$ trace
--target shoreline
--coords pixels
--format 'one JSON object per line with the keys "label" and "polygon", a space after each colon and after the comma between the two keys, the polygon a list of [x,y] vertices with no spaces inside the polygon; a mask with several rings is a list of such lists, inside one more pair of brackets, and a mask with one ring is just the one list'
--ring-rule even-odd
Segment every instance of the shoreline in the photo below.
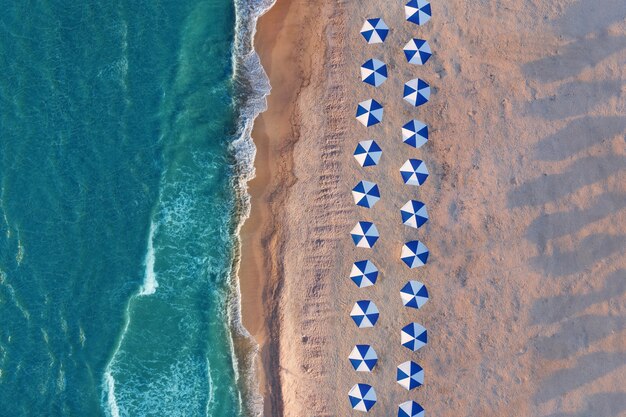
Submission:
{"label": "shoreline", "polygon": [[[305,2],[297,0],[278,0],[258,19],[253,46],[269,79],[271,91],[266,97],[267,107],[254,121],[251,137],[256,148],[255,167],[255,177],[248,182],[248,192],[251,204],[249,216],[241,229],[241,259],[238,273],[241,298],[242,323],[258,345],[258,353],[255,360],[257,381],[263,400],[264,415],[273,416],[291,415],[289,409],[290,400],[283,397],[283,382],[281,377],[285,360],[281,342],[285,336],[285,310],[288,306],[283,305],[284,266],[282,261],[289,232],[287,224],[275,220],[288,214],[286,206],[290,196],[290,189],[297,182],[294,170],[294,149],[298,143],[300,126],[299,101],[302,90],[309,86],[314,58],[324,51],[318,45],[319,39],[315,31],[317,25],[312,23],[310,6]],[[302,28],[306,21],[310,30]]]}
{"label": "shoreline", "polygon": [[[299,267],[293,247],[313,244],[328,239],[316,232],[299,244],[302,215],[297,198],[292,198],[304,184],[311,184],[318,191],[317,181],[321,181],[326,195],[316,204],[318,212],[311,227],[324,227],[324,214],[342,197],[336,185],[327,188],[326,183],[341,155],[337,150],[338,136],[334,128],[342,123],[333,111],[347,104],[342,96],[342,54],[345,36],[343,24],[346,18],[346,7],[328,1],[313,11],[306,0],[278,0],[258,21],[253,45],[271,84],[271,92],[267,97],[267,109],[256,118],[251,136],[257,150],[255,164],[256,176],[248,182],[248,193],[251,199],[251,214],[241,229],[242,255],[238,274],[241,298],[242,323],[258,345],[255,371],[263,401],[264,415],[277,417],[281,416],[324,415],[337,408],[332,370],[320,363],[327,353],[331,336],[326,325],[332,319],[324,302],[331,300],[331,286],[318,286],[314,279],[301,288],[298,268],[307,267],[307,274],[314,273],[307,262]],[[328,259],[336,259],[336,239],[331,239],[329,246],[304,249],[304,253],[311,252]],[[309,160],[313,163],[321,161],[320,171],[311,176]],[[310,149],[310,140],[329,143],[314,151]],[[328,385],[333,394],[317,392],[320,384]],[[334,64],[330,78],[323,76],[328,70],[326,60]],[[319,324],[304,316],[311,313],[319,316]],[[331,106],[321,105],[320,99],[333,101]],[[324,125],[325,119],[332,121],[332,129]]]}
{"label": "shoreline", "polygon": [[[280,296],[280,253],[279,242],[282,231],[273,219],[280,212],[292,181],[292,150],[298,136],[284,141],[285,134],[293,129],[291,118],[295,115],[297,94],[302,80],[288,68],[274,69],[272,63],[274,59],[283,60],[281,55],[289,45],[278,45],[277,37],[290,22],[284,18],[290,13],[291,0],[278,0],[257,20],[253,43],[254,49],[269,80],[271,91],[266,97],[267,108],[254,119],[251,136],[257,151],[254,162],[255,176],[247,182],[251,210],[240,231],[241,251],[238,275],[241,298],[241,308],[242,324],[259,346],[254,360],[258,386],[263,399],[264,415],[283,415],[283,409],[280,378],[277,367],[271,365],[279,362]],[[267,125],[280,126],[277,130],[268,130]]]}
{"label": "shoreline", "polygon": [[257,151],[251,136],[252,125],[257,116],[266,109],[266,98],[270,91],[269,81],[260,63],[253,44],[258,19],[271,8],[275,0],[236,0],[234,4],[236,17],[235,40],[233,47],[233,82],[241,94],[234,96],[240,108],[238,136],[231,145],[236,173],[233,184],[236,194],[237,214],[233,232],[235,243],[232,255],[231,284],[232,292],[228,310],[234,371],[237,376],[240,393],[240,410],[247,415],[259,417],[263,415],[262,405],[263,399],[258,384],[259,376],[255,365],[258,357],[259,345],[243,323],[241,282],[239,278],[243,246],[241,232],[244,225],[250,216],[251,208],[250,196],[248,192],[248,182],[255,177],[254,159]]}

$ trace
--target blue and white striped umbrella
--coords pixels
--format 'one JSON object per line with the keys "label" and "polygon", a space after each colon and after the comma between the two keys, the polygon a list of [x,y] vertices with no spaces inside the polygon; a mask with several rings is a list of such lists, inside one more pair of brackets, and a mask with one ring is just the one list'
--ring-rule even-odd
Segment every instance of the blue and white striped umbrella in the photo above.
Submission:
{"label": "blue and white striped umbrella", "polygon": [[425,144],[428,140],[428,129],[427,125],[420,121],[415,119],[406,123],[402,128],[402,132],[403,142],[415,148],[419,148]]}
{"label": "blue and white striped umbrella", "polygon": [[428,177],[429,173],[425,164],[422,160],[416,159],[409,159],[404,163],[400,169],[401,176],[405,184],[409,185],[420,186],[425,182]]}
{"label": "blue and white striped umbrella", "polygon": [[370,18],[365,21],[362,27],[360,32],[365,39],[369,44],[375,44],[384,42],[389,32],[389,28],[381,18]]}
{"label": "blue and white striped umbrella", "polygon": [[355,284],[360,288],[364,288],[375,284],[377,280],[379,272],[378,268],[371,261],[367,260],[362,260],[360,261],[354,262],[350,275],[350,277]]}
{"label": "blue and white striped umbrella", "polygon": [[427,344],[427,331],[424,327],[417,323],[411,323],[404,326],[401,330],[401,345],[415,352]]}
{"label": "blue and white striped umbrella", "polygon": [[353,320],[359,328],[365,328],[374,327],[379,317],[379,311],[376,305],[372,301],[366,300],[360,300],[355,303],[352,310],[350,314]]}
{"label": "blue and white striped umbrella", "polygon": [[410,241],[404,244],[402,248],[401,255],[401,259],[408,267],[413,268],[421,267],[427,263],[429,252],[427,248],[424,244],[417,240],[413,241]]}
{"label": "blue and white striped umbrella", "polygon": [[403,224],[417,229],[418,228],[428,221],[428,213],[425,204],[419,201],[413,200],[409,200],[401,209],[401,216]]}
{"label": "blue and white striped umbrella", "polygon": [[362,345],[356,345],[353,349],[349,356],[349,360],[353,367],[357,372],[372,372],[373,368],[376,366],[378,359],[377,355],[374,349],[369,345],[364,344]]}
{"label": "blue and white striped umbrella", "polygon": [[422,282],[412,280],[407,282],[403,288],[400,291],[402,302],[404,306],[413,308],[418,309],[422,307],[428,300],[428,292],[426,287]]}
{"label": "blue and white striped umbrella", "polygon": [[358,183],[352,190],[353,195],[355,204],[362,207],[369,208],[373,207],[380,199],[380,193],[378,185],[375,183],[363,180]]}
{"label": "blue and white striped umbrella", "polygon": [[367,248],[372,248],[380,236],[376,227],[373,223],[365,221],[359,221],[356,225],[351,232],[351,236],[356,247]]}
{"label": "blue and white striped umbrella", "polygon": [[411,400],[412,401],[407,401],[399,405],[398,417],[425,417],[425,412],[423,407],[419,404]]}
{"label": "blue and white striped umbrella", "polygon": [[365,126],[369,127],[379,123],[383,121],[383,114],[384,110],[382,105],[375,100],[369,99],[358,104],[356,112],[356,119]]}
{"label": "blue and white striped umbrella", "polygon": [[359,411],[368,412],[376,403],[377,399],[375,391],[373,387],[367,384],[362,384],[360,383],[353,386],[349,392],[349,397],[350,403],[353,409]]}
{"label": "blue and white striped umbrella", "polygon": [[405,101],[416,107],[420,106],[428,102],[430,97],[430,88],[429,84],[418,78],[416,78],[409,81],[404,84],[403,97]]}
{"label": "blue and white striped umbrella", "polygon": [[426,0],[410,0],[405,6],[405,16],[407,21],[414,23],[418,25],[422,25],[428,22],[432,16],[432,13],[430,3]]}
{"label": "blue and white striped umbrella", "polygon": [[408,361],[401,364],[397,367],[397,376],[396,378],[398,383],[407,390],[411,390],[420,386],[423,385],[424,379],[424,372],[422,367],[416,363],[412,361]]}
{"label": "blue and white striped umbrella", "polygon": [[377,59],[370,59],[362,65],[360,70],[361,76],[362,81],[373,86],[377,87],[381,85],[387,79],[388,75],[387,71],[387,67],[385,63]]}
{"label": "blue and white striped umbrella", "polygon": [[405,56],[407,60],[410,64],[418,65],[422,65],[426,63],[432,55],[432,52],[429,43],[425,40],[413,38],[405,45],[403,49]]}
{"label": "blue and white striped umbrella", "polygon": [[382,155],[382,151],[378,144],[374,140],[360,141],[354,152],[354,157],[362,167],[374,166],[377,165]]}

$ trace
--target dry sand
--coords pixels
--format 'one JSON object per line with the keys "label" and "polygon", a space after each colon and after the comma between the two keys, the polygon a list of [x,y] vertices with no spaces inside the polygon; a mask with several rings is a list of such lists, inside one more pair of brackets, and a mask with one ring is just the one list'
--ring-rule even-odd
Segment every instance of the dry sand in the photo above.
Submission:
{"label": "dry sand", "polygon": [[[282,0],[260,20],[256,45],[273,87],[268,111],[257,119],[253,136],[258,147],[258,178],[251,182],[252,214],[243,231],[244,251],[241,277],[244,323],[260,342],[266,416],[357,416],[349,407],[347,392],[355,382],[371,383],[380,397],[370,415],[396,415],[397,404],[412,398],[422,404],[430,416],[492,416],[607,417],[626,416],[626,271],[626,8],[622,0],[515,1],[511,0],[433,1],[433,19],[421,28],[404,21],[403,1],[326,1]],[[346,359],[354,343],[372,343],[381,358],[373,374],[356,374]],[[411,271],[398,260],[402,242],[419,237],[432,251],[428,266]],[[398,290],[410,278],[427,283],[431,298],[422,310],[412,312],[401,306]],[[395,383],[395,365],[410,359],[424,366],[426,385],[409,393]],[[399,223],[399,208],[411,197],[427,203],[431,221],[417,232]],[[383,274],[375,287],[358,290],[348,278],[352,261],[371,258]],[[419,76],[433,86],[431,102],[415,110],[401,99],[403,82]],[[399,328],[410,321],[418,321],[429,330],[429,345],[414,354],[399,345]],[[377,90],[359,81],[359,64],[374,56],[389,64],[390,79]],[[418,189],[403,185],[397,170],[408,157],[424,159],[432,176]],[[376,138],[385,152],[379,166],[362,170],[351,155],[358,140]],[[401,142],[400,127],[412,117],[430,124],[431,141],[418,151]],[[366,130],[353,117],[357,102],[373,97],[385,105],[384,123]],[[354,206],[350,190],[361,178],[379,183],[384,198],[371,210]],[[374,220],[382,236],[373,250],[354,248],[348,233],[358,220]],[[358,299],[373,299],[382,315],[374,329],[357,329],[348,314]],[[424,67],[410,66],[404,59],[401,48],[412,36],[429,40],[435,54]],[[385,45],[367,45],[358,33],[365,17],[382,16],[392,30]]]}

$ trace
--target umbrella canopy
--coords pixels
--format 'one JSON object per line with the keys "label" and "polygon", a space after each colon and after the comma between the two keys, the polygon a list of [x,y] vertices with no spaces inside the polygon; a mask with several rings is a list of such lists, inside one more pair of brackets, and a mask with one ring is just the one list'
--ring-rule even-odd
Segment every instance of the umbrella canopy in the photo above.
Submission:
{"label": "umbrella canopy", "polygon": [[356,112],[356,119],[365,126],[369,127],[382,122],[384,109],[380,103],[373,99],[369,99],[358,104]]}
{"label": "umbrella canopy", "polygon": [[360,34],[364,37],[368,44],[375,44],[384,42],[389,32],[389,28],[381,18],[370,18],[365,21],[361,29]]}
{"label": "umbrella canopy", "polygon": [[425,164],[422,160],[416,159],[409,159],[404,163],[400,169],[400,172],[404,183],[408,185],[421,186],[425,181],[428,177],[429,173]]}
{"label": "umbrella canopy", "polygon": [[378,144],[373,140],[368,140],[359,142],[353,154],[355,158],[362,167],[365,167],[377,165],[382,155],[382,151]]}
{"label": "umbrella canopy", "polygon": [[408,361],[401,364],[397,367],[397,382],[407,390],[411,390],[418,387],[422,385],[424,381],[424,372],[422,367],[416,363],[412,361]]}
{"label": "umbrella canopy", "polygon": [[360,288],[371,286],[375,284],[377,280],[379,271],[377,267],[369,260],[362,260],[354,263],[351,270],[350,277],[355,284]]}
{"label": "umbrella canopy", "polygon": [[372,248],[380,236],[376,227],[373,223],[364,221],[359,221],[356,225],[351,232],[351,236],[356,247],[367,248]]}
{"label": "umbrella canopy", "polygon": [[353,197],[356,205],[367,208],[373,207],[380,199],[380,193],[378,185],[375,183],[367,181],[360,181],[352,190]]}
{"label": "umbrella canopy", "polygon": [[404,326],[401,330],[401,345],[415,352],[427,344],[427,331],[424,327],[417,323],[411,323]]}
{"label": "umbrella canopy", "polygon": [[353,349],[349,356],[349,360],[353,367],[357,372],[372,372],[373,368],[376,366],[378,359],[377,355],[374,349],[369,345],[362,344],[364,345],[356,345]]}
{"label": "umbrella canopy", "polygon": [[428,102],[430,97],[430,88],[429,84],[419,78],[415,78],[405,83],[404,86],[403,97],[407,102],[416,107],[420,106]]}
{"label": "umbrella canopy", "polygon": [[422,25],[428,22],[432,15],[430,3],[426,0],[410,0],[405,6],[405,16],[407,21],[414,23],[418,25]]}
{"label": "umbrella canopy", "polygon": [[365,328],[374,327],[379,317],[379,311],[376,305],[372,301],[366,300],[360,300],[355,303],[352,310],[350,314],[353,320],[359,328]]}
{"label": "umbrella canopy", "polygon": [[404,53],[407,60],[410,64],[419,65],[425,64],[432,55],[431,48],[426,40],[418,39],[414,38],[409,41],[403,48]]}
{"label": "umbrella canopy", "polygon": [[408,267],[413,268],[421,267],[427,263],[429,252],[426,246],[421,242],[416,240],[414,241],[410,241],[404,244],[402,248],[401,255],[401,259]]}
{"label": "umbrella canopy", "polygon": [[411,400],[412,401],[407,401],[399,405],[398,417],[425,417],[425,412],[423,407],[419,404]]}
{"label": "umbrella canopy", "polygon": [[402,132],[403,142],[415,148],[419,148],[425,144],[428,140],[428,129],[427,125],[420,121],[415,119],[406,123],[402,128]]}
{"label": "umbrella canopy", "polygon": [[428,300],[428,292],[426,287],[422,282],[410,280],[405,285],[400,291],[402,302],[404,306],[413,308],[418,309],[422,307]]}
{"label": "umbrella canopy", "polygon": [[348,394],[351,405],[353,409],[359,411],[368,412],[375,404],[377,400],[376,394],[374,388],[367,384],[355,384],[351,389]]}
{"label": "umbrella canopy", "polygon": [[377,59],[370,59],[361,66],[361,77],[362,81],[375,87],[380,86],[386,80],[388,76],[387,71],[387,67],[385,63]]}
{"label": "umbrella canopy", "polygon": [[425,204],[419,201],[414,200],[410,200],[400,209],[403,224],[414,228],[418,228],[428,221],[428,215],[427,210]]}

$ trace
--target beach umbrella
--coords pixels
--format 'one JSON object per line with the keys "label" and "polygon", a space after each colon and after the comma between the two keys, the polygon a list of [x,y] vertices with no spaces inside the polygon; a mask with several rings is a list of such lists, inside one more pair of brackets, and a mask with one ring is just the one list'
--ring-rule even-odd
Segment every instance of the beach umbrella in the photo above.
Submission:
{"label": "beach umbrella", "polygon": [[428,221],[428,215],[426,207],[424,203],[417,201],[413,200],[409,200],[401,209],[401,216],[403,224],[414,228],[418,228]]}
{"label": "beach umbrella", "polygon": [[421,65],[425,64],[431,56],[432,52],[428,42],[425,40],[413,38],[403,48],[404,53],[407,60],[410,64]]}
{"label": "beach umbrella", "polygon": [[406,123],[402,128],[402,132],[403,142],[415,148],[419,148],[425,144],[428,140],[428,129],[427,125],[420,121],[415,119]]}
{"label": "beach umbrella", "polygon": [[382,155],[382,151],[378,144],[373,140],[368,140],[359,142],[354,152],[354,156],[361,166],[365,167],[377,165]]}
{"label": "beach umbrella", "polygon": [[360,32],[365,39],[369,44],[375,44],[384,42],[389,32],[389,28],[381,18],[370,18],[365,21],[362,27]]}
{"label": "beach umbrella", "polygon": [[377,280],[379,271],[377,267],[369,260],[363,260],[354,262],[350,275],[350,277],[355,284],[360,288],[371,286],[375,284]]}
{"label": "beach umbrella", "polygon": [[372,248],[380,236],[376,227],[373,223],[365,221],[359,221],[356,225],[351,232],[351,236],[356,247],[367,248]]}
{"label": "beach umbrella", "polygon": [[366,300],[362,300],[355,303],[352,310],[350,314],[353,320],[359,328],[365,328],[374,327],[379,317],[379,311],[376,305],[372,301]]}
{"label": "beach umbrella", "polygon": [[371,372],[377,363],[378,359],[377,355],[374,349],[369,345],[364,344],[362,345],[356,345],[353,349],[349,356],[349,360],[353,367],[357,372]]}
{"label": "beach umbrella", "polygon": [[424,379],[424,372],[422,367],[416,363],[412,361],[408,361],[401,364],[397,367],[397,374],[396,379],[399,384],[407,390],[411,390],[420,386],[423,385]]}
{"label": "beach umbrella", "polygon": [[368,84],[372,85],[376,87],[380,86],[388,77],[387,72],[387,67],[385,63],[377,59],[370,59],[361,66],[361,77],[362,81]]}
{"label": "beach umbrella", "polygon": [[399,405],[398,417],[425,417],[425,412],[423,407],[419,404],[411,400],[412,401],[407,401]]}
{"label": "beach umbrella", "polygon": [[410,0],[405,6],[405,16],[407,21],[414,23],[418,25],[422,25],[428,22],[432,15],[430,3],[426,0]]}
{"label": "beach umbrella", "polygon": [[383,107],[380,103],[373,99],[369,99],[358,104],[356,112],[356,119],[364,125],[364,126],[369,127],[382,122],[384,112]]}
{"label": "beach umbrella", "polygon": [[417,323],[411,323],[404,326],[401,330],[401,345],[415,352],[427,344],[427,331],[424,327]]}
{"label": "beach umbrella", "polygon": [[428,300],[428,292],[426,287],[422,282],[410,280],[405,285],[400,291],[402,302],[404,306],[413,308],[418,309],[422,307]]}
{"label": "beach umbrella", "polygon": [[424,244],[417,240],[405,243],[402,248],[401,255],[401,259],[405,264],[411,268],[421,267],[427,263],[429,252],[427,248]]}
{"label": "beach umbrella", "polygon": [[429,101],[430,93],[430,88],[429,84],[419,78],[415,78],[405,83],[404,86],[403,97],[405,101],[416,107],[423,105]]}
{"label": "beach umbrella", "polygon": [[370,208],[374,206],[380,199],[380,193],[378,185],[375,183],[367,181],[360,181],[352,190],[353,197],[356,205],[361,206],[366,208]]}
{"label": "beach umbrella", "polygon": [[430,98],[430,86],[426,81],[415,78],[410,81],[404,82],[404,91],[402,95],[406,101],[416,107],[420,106],[427,103]]}
{"label": "beach umbrella", "polygon": [[401,176],[405,184],[409,185],[420,186],[424,183],[427,178],[429,174],[424,162],[418,159],[409,159],[404,163],[400,169]]}
{"label": "beach umbrella", "polygon": [[349,392],[349,398],[351,405],[353,409],[359,411],[368,412],[375,404],[377,400],[376,394],[374,388],[367,384],[355,384]]}

